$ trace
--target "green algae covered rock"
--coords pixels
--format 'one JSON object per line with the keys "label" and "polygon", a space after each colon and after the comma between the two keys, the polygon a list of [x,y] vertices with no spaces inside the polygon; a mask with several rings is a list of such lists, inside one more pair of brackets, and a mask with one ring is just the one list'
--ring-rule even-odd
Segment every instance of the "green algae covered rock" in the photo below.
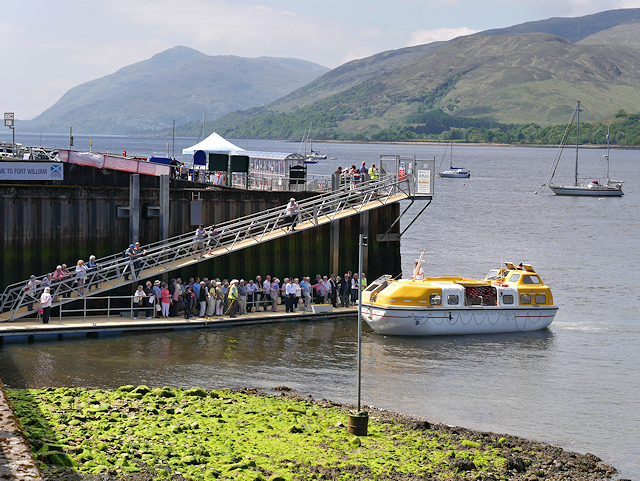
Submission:
{"label": "green algae covered rock", "polygon": [[58,452],[52,452],[47,455],[48,460],[53,464],[59,466],[67,468],[74,468],[78,466],[77,461],[70,455],[66,453]]}
{"label": "green algae covered rock", "polygon": [[480,443],[478,442],[467,440],[462,440],[461,443],[462,446],[473,448],[478,448],[480,445]]}
{"label": "green algae covered rock", "polygon": [[151,392],[151,390],[148,386],[144,385],[139,385],[141,386],[138,386],[131,392],[140,394],[144,396],[146,394]]}
{"label": "green algae covered rock", "polygon": [[[123,386],[114,391],[47,388],[43,390],[6,390],[21,424],[29,427],[30,441],[39,448],[33,453],[53,471],[62,467],[87,473],[115,475],[124,479],[143,468],[145,479],[166,480],[180,477],[193,480],[228,479],[287,481],[295,479],[384,479],[393,472],[400,478],[455,479],[460,470],[468,470],[476,477],[488,475],[500,480],[508,459],[524,448],[528,454],[535,451],[530,445],[509,436],[510,443],[493,436],[484,436],[443,427],[440,431],[431,426],[412,428],[399,417],[383,416],[376,411],[369,412],[369,436],[361,438],[347,433],[344,422],[349,412],[347,408],[328,402],[315,403],[288,396],[251,395],[246,392],[216,391],[208,392],[201,388],[180,389]],[[469,439],[482,439],[487,447],[483,451],[481,443]]]}
{"label": "green algae covered rock", "polygon": [[203,389],[199,387],[195,387],[186,391],[185,394],[189,396],[202,397],[202,398],[207,397],[207,392]]}

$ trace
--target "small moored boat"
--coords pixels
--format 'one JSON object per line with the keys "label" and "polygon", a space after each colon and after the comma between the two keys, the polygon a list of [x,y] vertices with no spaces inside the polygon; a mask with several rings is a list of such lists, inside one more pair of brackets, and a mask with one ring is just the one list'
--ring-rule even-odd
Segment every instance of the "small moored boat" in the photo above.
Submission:
{"label": "small moored boat", "polygon": [[[609,176],[609,129],[607,133],[607,155],[605,155],[606,163],[606,182],[602,183],[597,180],[593,180],[587,183],[582,183],[578,176],[579,132],[579,124],[580,102],[578,101],[565,131],[555,159],[547,176],[548,179],[543,186],[548,185],[551,190],[557,195],[561,195],[603,197],[619,197],[623,195],[622,186],[623,182],[619,181],[611,180]],[[569,132],[573,124],[574,119],[576,119],[576,148],[574,170],[574,181],[572,185],[556,185],[552,184]]]}
{"label": "small moored boat", "polygon": [[470,178],[470,171],[459,167],[454,167],[452,162],[452,150],[453,146],[452,141],[452,133],[451,131],[450,143],[449,147],[450,153],[450,164],[448,170],[440,171],[438,174],[439,177],[446,178]]}
{"label": "small moored boat", "polygon": [[362,315],[366,322],[376,333],[386,335],[419,336],[500,333],[542,330],[552,323],[558,308],[554,303],[550,289],[530,265],[522,264],[517,267],[507,261],[504,268],[491,270],[484,279],[473,279],[452,276],[442,277],[426,277],[420,281],[416,278],[395,280],[386,274],[369,285],[362,293]]}

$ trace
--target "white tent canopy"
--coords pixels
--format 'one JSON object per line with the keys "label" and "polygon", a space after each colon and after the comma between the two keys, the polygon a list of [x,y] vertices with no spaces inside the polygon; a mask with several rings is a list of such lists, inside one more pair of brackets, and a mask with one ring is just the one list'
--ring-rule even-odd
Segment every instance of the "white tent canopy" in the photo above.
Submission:
{"label": "white tent canopy", "polygon": [[209,153],[229,154],[231,152],[244,150],[233,144],[214,132],[208,137],[197,144],[182,150],[183,155],[194,155],[196,152],[201,150],[208,154]]}

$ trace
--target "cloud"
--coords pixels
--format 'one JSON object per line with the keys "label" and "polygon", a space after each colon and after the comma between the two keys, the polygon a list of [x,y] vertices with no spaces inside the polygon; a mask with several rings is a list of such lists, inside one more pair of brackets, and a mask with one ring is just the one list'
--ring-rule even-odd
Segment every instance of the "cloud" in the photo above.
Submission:
{"label": "cloud", "polygon": [[462,36],[472,35],[478,32],[478,30],[474,30],[467,27],[451,28],[446,28],[444,27],[435,29],[427,30],[420,29],[410,33],[409,35],[409,39],[406,46],[412,46],[421,45],[438,41],[447,41]]}

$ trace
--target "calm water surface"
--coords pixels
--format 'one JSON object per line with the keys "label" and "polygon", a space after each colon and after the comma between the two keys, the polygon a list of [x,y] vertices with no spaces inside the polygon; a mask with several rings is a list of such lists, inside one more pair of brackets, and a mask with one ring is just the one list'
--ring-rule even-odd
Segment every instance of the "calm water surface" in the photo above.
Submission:
{"label": "calm water surface", "polygon": [[[624,478],[640,479],[640,318],[638,290],[640,215],[640,151],[612,150],[612,177],[625,180],[625,196],[618,199],[556,197],[540,187],[555,154],[554,148],[454,147],[454,164],[471,169],[472,179],[437,179],[434,201],[402,238],[403,267],[407,273],[422,250],[427,249],[425,271],[430,275],[482,276],[503,261],[530,262],[552,288],[560,309],[552,326],[543,332],[505,335],[422,338],[382,337],[364,329],[362,399],[365,404],[420,415],[436,421],[484,430],[518,435],[597,455],[617,467]],[[210,388],[290,386],[302,394],[355,403],[356,326],[354,322],[325,322],[125,336],[107,339],[3,346],[0,352],[0,377],[10,387],[62,385],[112,388],[128,383]],[[336,159],[309,167],[312,173],[332,173],[338,164],[377,163],[378,154],[416,155],[421,158],[436,157],[437,166],[445,155],[444,146],[327,143],[313,146]],[[140,154],[163,153],[171,139],[145,139],[93,136],[93,149]],[[250,150],[298,151],[298,143],[242,140],[234,143]],[[582,150],[582,171],[603,177],[602,150]],[[42,145],[65,147],[65,136],[43,136]],[[416,201],[402,220],[405,227],[424,205]],[[40,144],[38,134],[15,139],[27,145]],[[176,154],[197,139],[176,139]],[[88,148],[88,138],[76,136],[76,149]],[[570,167],[560,172],[568,182]]]}

